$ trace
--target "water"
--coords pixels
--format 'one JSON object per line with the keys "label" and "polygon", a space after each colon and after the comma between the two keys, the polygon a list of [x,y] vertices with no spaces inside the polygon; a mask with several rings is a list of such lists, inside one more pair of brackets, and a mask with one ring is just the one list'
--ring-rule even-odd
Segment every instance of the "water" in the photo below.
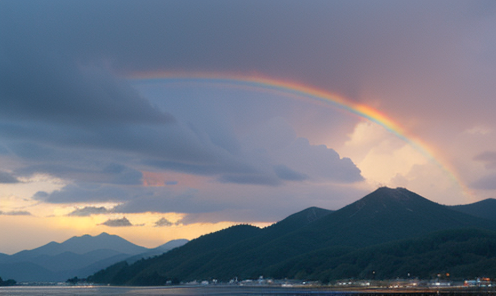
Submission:
{"label": "water", "polygon": [[13,287],[0,287],[0,295],[10,295],[37,296],[60,295],[86,295],[90,296],[95,295],[126,295],[130,296],[137,295],[192,295],[190,296],[201,295],[209,296],[218,295],[240,295],[261,296],[265,295],[286,296],[323,295],[342,295],[340,296],[350,295],[350,293],[322,291],[312,291],[308,289],[265,287],[77,287],[59,286],[35,287],[15,286]]}
{"label": "water", "polygon": [[319,289],[297,288],[267,287],[250,287],[228,286],[193,287],[189,286],[173,287],[109,287],[105,286],[99,287],[43,286],[15,286],[13,287],[0,287],[0,296],[6,295],[19,296],[59,296],[63,295],[67,296],[72,295],[85,296],[104,295],[102,296],[113,295],[137,296],[140,295],[173,295],[182,296],[186,295],[197,296],[225,296],[229,295],[238,296],[319,296],[327,295],[342,296],[436,296],[440,295],[449,296],[496,296],[496,290],[467,290],[467,289],[436,291],[438,290],[410,291],[364,291],[360,292],[342,291],[332,291]]}

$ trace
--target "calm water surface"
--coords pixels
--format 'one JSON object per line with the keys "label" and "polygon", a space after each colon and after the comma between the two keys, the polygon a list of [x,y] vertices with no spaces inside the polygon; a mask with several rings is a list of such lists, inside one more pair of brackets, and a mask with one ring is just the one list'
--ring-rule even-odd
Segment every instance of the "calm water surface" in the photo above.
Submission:
{"label": "calm water surface", "polygon": [[287,296],[292,295],[296,296],[311,295],[351,295],[347,293],[316,291],[310,291],[307,289],[281,288],[259,287],[52,287],[25,287],[17,286],[15,287],[0,287],[0,295],[23,295],[32,296],[65,295],[130,295],[128,296],[137,295],[210,295],[248,295],[253,296],[272,295]]}

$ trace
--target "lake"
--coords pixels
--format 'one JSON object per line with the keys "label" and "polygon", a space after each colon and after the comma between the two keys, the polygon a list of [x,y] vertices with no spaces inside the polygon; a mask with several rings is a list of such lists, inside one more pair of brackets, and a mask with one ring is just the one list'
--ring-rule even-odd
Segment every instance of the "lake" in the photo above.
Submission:
{"label": "lake", "polygon": [[192,286],[170,287],[109,287],[105,286],[89,287],[67,286],[15,286],[13,287],[0,287],[0,295],[46,296],[51,295],[86,295],[90,296],[95,295],[126,295],[130,296],[137,295],[189,295],[194,296],[199,295],[212,296],[216,295],[223,296],[231,295],[240,296],[244,295],[255,296],[266,296],[275,295],[279,296],[334,295],[345,296],[349,295],[358,296],[377,296],[386,295],[390,296],[399,295],[405,296],[414,295],[432,296],[437,295],[496,295],[494,290],[490,291],[486,290],[470,291],[466,289],[436,292],[437,290],[424,291],[414,292],[403,292],[391,290],[386,291],[364,292],[332,291],[320,289],[296,288],[268,287],[250,287],[230,286],[190,287]]}
{"label": "lake", "polygon": [[63,295],[160,295],[230,295],[249,295],[253,296],[262,295],[278,295],[282,296],[289,295],[345,295],[350,293],[328,292],[315,290],[292,288],[270,287],[243,287],[235,286],[187,287],[108,287],[104,286],[90,287],[66,286],[15,286],[13,287],[0,287],[0,295],[26,295],[30,296]]}

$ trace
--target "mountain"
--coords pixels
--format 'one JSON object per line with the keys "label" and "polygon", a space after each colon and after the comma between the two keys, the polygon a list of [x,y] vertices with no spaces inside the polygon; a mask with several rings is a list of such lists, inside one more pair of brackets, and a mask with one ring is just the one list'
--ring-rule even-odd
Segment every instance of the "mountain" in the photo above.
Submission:
{"label": "mountain", "polygon": [[[155,249],[150,249],[135,245],[124,239],[118,236],[103,233],[97,236],[84,235],[80,237],[73,237],[61,243],[51,242],[45,245],[35,249],[22,251],[12,255],[0,256],[0,274],[6,278],[13,278],[19,281],[44,282],[49,282],[64,281],[73,276],[86,277],[105,267],[133,256],[136,260],[149,257],[148,252],[155,251],[154,255],[162,254],[167,251],[166,244]],[[183,240],[169,242],[169,247],[183,243]]]}
{"label": "mountain", "polygon": [[[317,252],[323,252],[330,258],[339,257],[361,249],[384,243],[407,239],[418,239],[432,232],[451,229],[481,229],[496,230],[496,222],[459,212],[433,202],[403,188],[394,189],[383,187],[355,202],[335,212],[316,208],[310,208],[295,214],[269,227],[262,229],[246,225],[234,227],[198,238],[183,246],[161,256],[138,262],[134,264],[119,263],[88,278],[96,283],[126,284],[163,284],[167,280],[176,280],[187,281],[197,279],[211,279],[228,280],[232,278],[257,278],[261,275],[269,276],[276,275],[283,278],[289,275],[289,271],[279,265],[289,260]],[[312,256],[305,259],[312,260]]]}
{"label": "mountain", "polygon": [[84,254],[96,250],[105,249],[127,254],[139,254],[148,251],[148,249],[131,243],[128,241],[116,235],[110,235],[104,232],[97,236],[84,235],[79,237],[75,236],[63,242],[64,243],[51,242],[43,246],[30,250],[22,251],[13,255],[14,258],[30,258],[42,255],[54,256],[66,252],[71,252],[77,254]]}
{"label": "mountain", "polygon": [[478,217],[487,219],[492,220],[496,220],[496,199],[491,198],[487,199],[474,203],[465,205],[450,206],[451,209],[468,214]]}
{"label": "mountain", "polygon": [[172,240],[154,249],[156,249],[161,250],[165,252],[165,251],[169,251],[173,249],[181,246],[190,241],[186,239],[178,239],[176,240]]}
{"label": "mountain", "polygon": [[272,276],[279,278],[279,276],[307,280],[317,280],[323,282],[328,282],[334,279],[344,279],[348,278],[363,279],[379,279],[409,278],[435,279],[439,273],[444,276],[448,273],[450,279],[461,280],[469,278],[486,277],[493,278],[496,274],[496,232],[476,229],[453,229],[435,232],[415,239],[401,240],[367,247],[337,255],[330,249],[319,250],[290,259],[272,267]]}
{"label": "mountain", "polygon": [[[141,271],[145,270],[143,275],[137,275],[135,281],[136,285],[156,285],[155,278],[156,270],[162,268],[163,263],[174,268],[179,277],[183,278],[194,272],[199,267],[206,264],[215,256],[223,250],[232,246],[239,242],[259,235],[262,230],[256,227],[248,225],[236,225],[220,231],[199,237],[182,246],[165,253],[170,255],[166,257],[162,256],[151,258],[147,260],[141,260],[130,265],[126,261],[118,263],[96,273],[88,278],[89,281],[100,283],[110,283],[114,285],[120,285],[127,284],[131,278]],[[158,279],[165,283],[166,279]]]}
{"label": "mountain", "polygon": [[362,247],[374,244],[400,239],[418,236],[439,230],[461,228],[479,228],[496,230],[496,223],[490,221],[452,210],[444,206],[431,201],[415,193],[403,188],[394,189],[382,187],[353,203],[317,221],[309,227],[301,230],[297,237],[301,239],[310,240],[319,246],[338,245],[357,247]]}
{"label": "mountain", "polygon": [[[133,263],[143,258],[149,258],[155,256],[160,255],[173,249],[182,246],[190,241],[186,239],[176,239],[178,240],[173,240],[166,243],[148,251],[128,258],[127,257],[126,262],[131,263]],[[111,264],[109,264],[105,266],[102,266],[102,268],[109,266]]]}

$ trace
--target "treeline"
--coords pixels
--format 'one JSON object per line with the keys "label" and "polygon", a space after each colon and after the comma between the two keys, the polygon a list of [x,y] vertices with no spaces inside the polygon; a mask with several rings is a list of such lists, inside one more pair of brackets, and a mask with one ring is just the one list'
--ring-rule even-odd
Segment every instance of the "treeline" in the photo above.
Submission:
{"label": "treeline", "polygon": [[334,212],[316,208],[310,208],[295,214],[269,227],[262,229],[247,225],[239,225],[192,240],[188,244],[157,257],[130,264],[123,262],[116,264],[89,277],[89,282],[118,285],[158,285],[196,280],[217,280],[225,282],[231,279],[256,279],[260,277],[281,279],[285,278],[325,282],[347,278],[364,279],[423,278],[437,278],[438,274],[449,274],[451,279],[458,279],[478,277],[496,277],[496,222],[465,214],[435,203],[405,189],[380,188],[360,200]]}
{"label": "treeline", "polygon": [[9,279],[5,281],[0,277],[0,286],[12,286],[16,285],[16,281],[12,279]]}
{"label": "treeline", "polygon": [[[267,274],[276,278],[284,277],[309,280],[317,280],[325,283],[333,280],[349,278],[360,279],[380,279],[411,278],[434,279],[440,274],[454,280],[481,277],[496,278],[496,232],[481,230],[450,230],[437,232],[421,238],[398,241],[356,250],[351,250],[330,248],[317,251],[294,258],[269,268]],[[336,257],[336,251],[344,253]]]}
{"label": "treeline", "polygon": [[[130,265],[125,262],[118,263],[92,276],[87,280],[97,283],[109,283],[115,285],[155,285],[176,284],[182,281],[215,279],[226,281],[237,276],[241,278],[257,278],[261,275],[271,278],[289,278],[327,283],[335,280],[348,278],[361,279],[370,279],[419,278],[424,279],[437,278],[438,274],[449,275],[449,279],[461,279],[480,277],[496,277],[496,232],[480,230],[448,230],[431,234],[421,238],[393,242],[359,249],[347,247],[331,247],[315,251],[292,258],[277,264],[266,266],[261,262],[261,269],[246,272],[244,266],[250,266],[255,257],[246,257],[242,260],[234,261],[221,265],[214,269],[200,267],[208,264],[209,257],[213,264],[218,261],[214,258],[222,255],[222,250],[217,250],[218,254],[211,253],[204,257],[203,261],[196,264],[181,264],[179,269],[170,264],[164,265],[169,260],[188,261],[187,257],[176,257],[172,254],[148,260],[142,260]],[[190,260],[198,260],[194,255]],[[274,253],[281,249],[273,249]]]}

